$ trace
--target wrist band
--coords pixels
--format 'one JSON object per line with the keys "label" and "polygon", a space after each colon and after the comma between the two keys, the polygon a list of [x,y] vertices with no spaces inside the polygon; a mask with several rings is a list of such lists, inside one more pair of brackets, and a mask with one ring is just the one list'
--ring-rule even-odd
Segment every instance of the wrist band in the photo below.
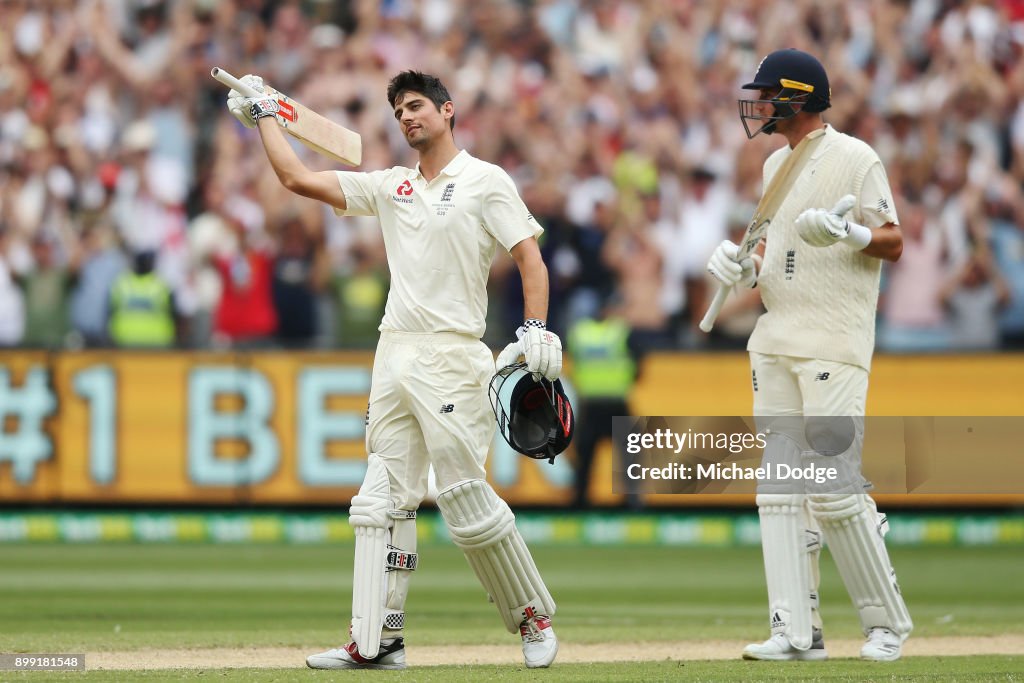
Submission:
{"label": "wrist band", "polygon": [[871,229],[851,221],[847,221],[849,231],[847,236],[841,240],[851,248],[858,251],[862,250],[868,246],[872,239],[872,234]]}
{"label": "wrist band", "polygon": [[523,322],[523,327],[527,328],[534,327],[541,329],[546,329],[546,324],[543,320],[535,318],[528,318]]}

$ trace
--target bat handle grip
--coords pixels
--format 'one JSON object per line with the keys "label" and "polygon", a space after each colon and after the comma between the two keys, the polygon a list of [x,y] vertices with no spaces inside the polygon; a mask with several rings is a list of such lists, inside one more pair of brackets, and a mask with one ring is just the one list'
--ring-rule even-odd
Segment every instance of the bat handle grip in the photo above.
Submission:
{"label": "bat handle grip", "polygon": [[225,70],[215,66],[211,70],[211,76],[216,80],[240,93],[246,97],[257,97],[264,94],[247,85]]}
{"label": "bat handle grip", "polygon": [[712,330],[714,323],[732,288],[724,286],[720,286],[705,315],[698,326],[703,332],[707,333]]}

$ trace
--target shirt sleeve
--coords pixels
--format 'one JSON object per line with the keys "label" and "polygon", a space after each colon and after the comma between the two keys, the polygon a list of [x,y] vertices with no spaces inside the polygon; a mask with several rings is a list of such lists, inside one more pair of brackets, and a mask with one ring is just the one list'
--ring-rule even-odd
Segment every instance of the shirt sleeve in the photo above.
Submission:
{"label": "shirt sleeve", "polygon": [[529,211],[522,200],[510,176],[502,169],[495,167],[490,182],[490,189],[485,195],[482,212],[483,228],[496,239],[508,252],[520,242],[531,237],[538,237],[544,230]]}
{"label": "shirt sleeve", "polygon": [[872,163],[867,172],[861,189],[859,207],[860,218],[867,227],[872,228],[880,227],[888,223],[899,224],[891,189],[882,163],[878,159]]}
{"label": "shirt sleeve", "polygon": [[337,179],[346,199],[347,208],[344,210],[334,209],[335,214],[341,216],[378,216],[377,197],[377,190],[383,182],[386,171],[364,172],[358,172],[336,171]]}

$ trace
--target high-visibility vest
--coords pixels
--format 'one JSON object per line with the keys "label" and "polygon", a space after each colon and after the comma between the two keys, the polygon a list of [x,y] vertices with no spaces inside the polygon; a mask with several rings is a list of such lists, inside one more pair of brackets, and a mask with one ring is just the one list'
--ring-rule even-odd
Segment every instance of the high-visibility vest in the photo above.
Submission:
{"label": "high-visibility vest", "polygon": [[625,398],[632,387],[635,377],[635,364],[630,354],[627,342],[630,330],[626,324],[619,320],[601,320],[583,319],[573,326],[569,334],[569,348],[573,363],[573,382],[578,393],[582,398],[599,397]]}
{"label": "high-visibility vest", "polygon": [[116,280],[111,292],[111,306],[110,333],[113,341],[117,346],[134,347],[167,347],[172,345],[175,337],[175,329],[169,287],[155,274],[140,275],[130,272],[122,275]]}

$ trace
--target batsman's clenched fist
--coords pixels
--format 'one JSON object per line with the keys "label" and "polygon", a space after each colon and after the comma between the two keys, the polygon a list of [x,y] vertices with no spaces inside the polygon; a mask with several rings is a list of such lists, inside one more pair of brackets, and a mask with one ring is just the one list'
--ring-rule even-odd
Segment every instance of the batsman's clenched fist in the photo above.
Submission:
{"label": "batsman's clenched fist", "polygon": [[732,287],[738,285],[748,288],[754,287],[757,280],[757,272],[755,262],[760,262],[760,257],[755,254],[739,260],[739,246],[729,240],[725,240],[716,247],[707,264],[707,271],[725,287]]}
{"label": "batsman's clenched fist", "polygon": [[798,216],[795,222],[796,229],[802,240],[810,246],[819,247],[826,247],[846,239],[850,234],[850,227],[845,215],[854,207],[856,200],[853,195],[844,195],[830,211],[821,208],[807,209]]}
{"label": "batsman's clenched fist", "polygon": [[[255,128],[256,124],[255,120],[252,116],[252,102],[247,98],[236,90],[233,89],[229,91],[227,102],[227,106],[232,115],[248,128]],[[261,77],[249,74],[244,76],[239,80],[261,93],[265,92],[263,81]]]}

